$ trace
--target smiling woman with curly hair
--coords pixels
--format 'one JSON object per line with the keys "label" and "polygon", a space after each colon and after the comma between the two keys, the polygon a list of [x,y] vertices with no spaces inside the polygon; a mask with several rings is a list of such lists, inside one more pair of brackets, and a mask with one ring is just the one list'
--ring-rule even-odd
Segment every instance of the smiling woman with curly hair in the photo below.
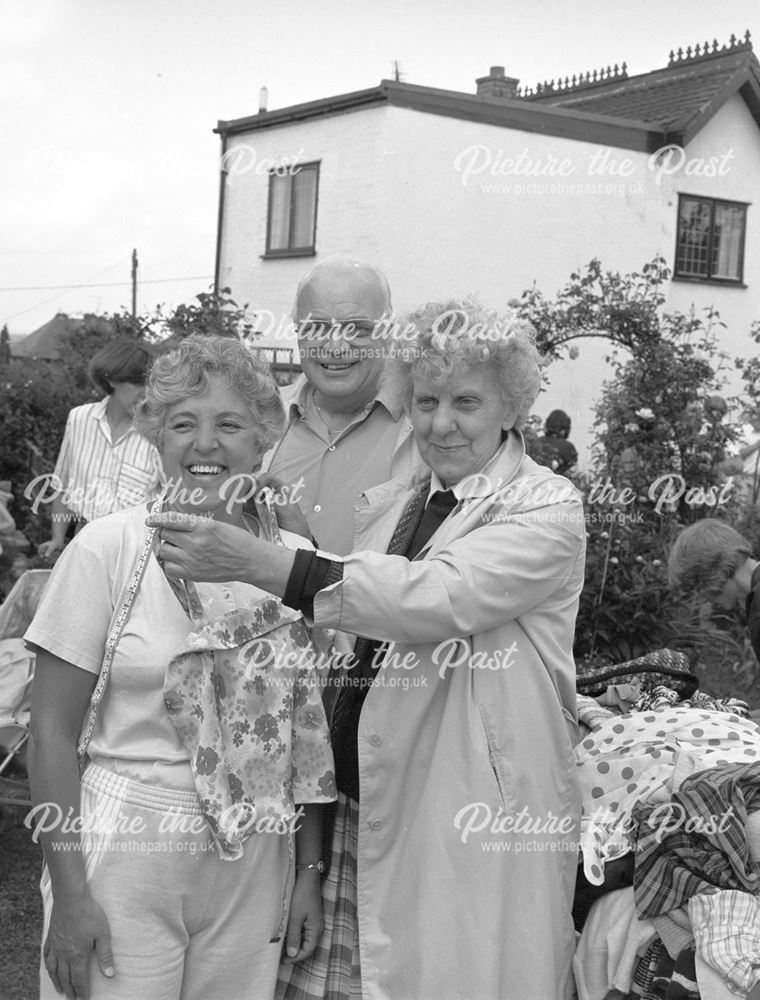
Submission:
{"label": "smiling woman with curly hair", "polygon": [[92,1000],[210,1000],[262,1000],[273,995],[284,939],[294,960],[306,957],[316,945],[322,923],[318,865],[321,842],[320,805],[335,799],[333,759],[315,671],[316,649],[301,616],[257,586],[236,582],[197,584],[168,577],[166,542],[144,525],[149,510],[167,509],[272,541],[275,547],[303,545],[305,540],[281,531],[263,493],[247,504],[263,453],[284,427],[284,411],[273,375],[259,357],[235,339],[194,335],[153,364],[136,423],[158,447],[169,483],[162,498],[98,520],[84,528],[62,555],[25,639],[37,649],[31,728],[30,778],[41,815],[66,816],[67,824],[44,822],[41,838],[47,866],[42,885],[45,919],[41,997],[87,995]]}

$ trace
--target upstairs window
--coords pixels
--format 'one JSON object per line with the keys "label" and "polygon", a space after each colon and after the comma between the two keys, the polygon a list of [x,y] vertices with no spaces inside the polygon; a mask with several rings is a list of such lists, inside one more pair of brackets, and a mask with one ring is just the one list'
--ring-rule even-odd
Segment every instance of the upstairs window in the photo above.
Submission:
{"label": "upstairs window", "polygon": [[674,277],[688,279],[742,284],[747,204],[679,194],[678,227]]}
{"label": "upstairs window", "polygon": [[270,172],[268,210],[266,256],[309,255],[314,253],[316,228],[319,162],[295,165],[289,170],[277,170]]}

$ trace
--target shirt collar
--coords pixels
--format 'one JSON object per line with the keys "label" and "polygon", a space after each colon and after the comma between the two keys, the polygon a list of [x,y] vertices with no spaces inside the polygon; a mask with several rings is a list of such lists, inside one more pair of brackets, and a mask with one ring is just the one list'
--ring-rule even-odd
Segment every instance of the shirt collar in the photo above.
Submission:
{"label": "shirt collar", "polygon": [[430,485],[426,502],[429,502],[434,493],[439,492],[451,491],[454,495],[458,502],[463,498],[463,492],[461,488],[461,482],[449,487],[445,486],[436,472],[432,470],[431,474]]}
{"label": "shirt collar", "polygon": [[[302,417],[306,411],[311,399],[312,387],[305,375],[301,375],[294,385],[288,408],[290,418],[294,415]],[[391,394],[387,388],[381,385],[375,396],[364,409],[370,411],[376,405],[382,405],[396,423],[401,418],[403,411],[402,405],[393,401]]]}
{"label": "shirt collar", "polygon": [[107,420],[107,408],[109,397],[107,396],[93,405],[92,417],[100,422]]}

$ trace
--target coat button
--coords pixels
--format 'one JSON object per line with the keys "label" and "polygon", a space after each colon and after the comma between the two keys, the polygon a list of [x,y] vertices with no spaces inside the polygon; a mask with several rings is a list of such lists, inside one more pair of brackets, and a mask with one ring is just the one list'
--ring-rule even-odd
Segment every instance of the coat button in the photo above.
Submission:
{"label": "coat button", "polygon": [[375,830],[379,830],[383,827],[383,823],[380,819],[375,819],[370,821],[369,825],[371,829]]}
{"label": "coat button", "polygon": [[353,508],[355,512],[358,512],[360,509],[359,505],[353,505],[355,506]]}
{"label": "coat button", "polygon": [[382,738],[378,735],[372,735],[369,739],[370,744],[374,746],[380,746],[382,743]]}
{"label": "coat button", "polygon": [[336,446],[333,444],[328,447],[328,451],[333,452],[336,450]]}
{"label": "coat button", "polygon": [[313,510],[316,512],[321,512],[321,505],[318,504],[314,506]]}

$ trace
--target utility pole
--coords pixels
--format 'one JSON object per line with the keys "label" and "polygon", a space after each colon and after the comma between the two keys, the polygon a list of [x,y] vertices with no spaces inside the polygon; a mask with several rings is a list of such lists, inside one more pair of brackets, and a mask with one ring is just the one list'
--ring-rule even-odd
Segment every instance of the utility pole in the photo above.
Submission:
{"label": "utility pole", "polygon": [[137,274],[138,262],[136,249],[133,249],[132,256],[132,317],[136,317],[137,282]]}

